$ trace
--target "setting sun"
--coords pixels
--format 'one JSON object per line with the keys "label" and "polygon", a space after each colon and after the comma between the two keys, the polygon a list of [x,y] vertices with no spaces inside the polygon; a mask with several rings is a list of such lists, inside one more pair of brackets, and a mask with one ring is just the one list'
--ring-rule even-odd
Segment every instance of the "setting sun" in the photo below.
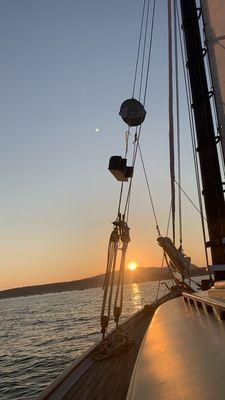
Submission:
{"label": "setting sun", "polygon": [[130,271],[135,271],[136,270],[138,266],[136,262],[134,261],[130,262],[129,261],[128,268]]}

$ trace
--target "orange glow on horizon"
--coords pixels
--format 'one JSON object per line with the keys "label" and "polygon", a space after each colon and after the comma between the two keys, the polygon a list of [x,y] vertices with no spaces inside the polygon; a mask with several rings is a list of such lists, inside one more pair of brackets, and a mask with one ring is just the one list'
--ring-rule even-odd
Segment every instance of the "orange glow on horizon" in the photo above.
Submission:
{"label": "orange glow on horizon", "polygon": [[133,261],[131,262],[129,262],[128,265],[128,269],[131,271],[135,271],[136,270],[138,266],[137,262]]}

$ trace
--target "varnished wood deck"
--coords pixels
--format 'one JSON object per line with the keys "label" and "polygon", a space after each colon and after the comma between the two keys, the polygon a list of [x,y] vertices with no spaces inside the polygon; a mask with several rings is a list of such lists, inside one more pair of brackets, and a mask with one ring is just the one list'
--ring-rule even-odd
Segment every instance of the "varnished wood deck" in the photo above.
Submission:
{"label": "varnished wood deck", "polygon": [[[61,375],[40,395],[37,400],[125,400],[136,359],[144,336],[152,318],[156,304],[149,309],[148,307],[140,311],[126,321],[121,326],[124,330],[128,332],[129,338],[133,341],[133,345],[129,349],[111,357],[101,361],[95,360],[96,346],[89,350],[82,358],[75,362]],[[181,295],[181,288],[174,288],[174,290],[166,295],[158,301],[157,306],[170,299]]]}
{"label": "varnished wood deck", "polygon": [[87,373],[83,375],[79,382],[79,384],[72,388],[64,398],[66,400],[87,400],[91,399],[106,400],[123,399],[126,395],[135,362],[142,340],[150,321],[151,316],[144,313],[142,313],[127,324],[126,328],[131,334],[134,341],[133,347],[117,356],[108,358],[108,359],[94,363]]}
{"label": "varnished wood deck", "polygon": [[125,351],[120,354],[101,361],[94,360],[95,348],[87,353],[78,364],[75,364],[52,384],[42,395],[38,397],[38,400],[115,400],[121,400],[125,398],[127,393],[128,388],[135,362],[142,341],[153,314],[142,310],[123,324],[123,328],[127,331],[134,342],[133,346],[129,350]]}
{"label": "varnished wood deck", "polygon": [[127,398],[127,400],[147,400],[151,399],[158,400],[225,400],[225,322],[215,317],[215,313],[207,313],[207,309],[202,307],[199,308],[197,303],[185,303],[183,299],[179,298],[164,304],[158,309],[147,331],[136,363]]}

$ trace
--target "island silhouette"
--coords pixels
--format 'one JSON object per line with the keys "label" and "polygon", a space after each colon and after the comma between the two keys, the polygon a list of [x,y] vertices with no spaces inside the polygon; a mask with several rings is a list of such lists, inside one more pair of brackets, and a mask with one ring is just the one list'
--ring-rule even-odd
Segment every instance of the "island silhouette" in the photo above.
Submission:
{"label": "island silhouette", "polygon": [[[52,283],[37,285],[21,287],[14,288],[0,291],[0,299],[24,296],[47,294],[48,293],[63,292],[68,291],[81,290],[99,287],[103,286],[105,274],[101,274],[95,276],[78,280],[68,281],[64,282]],[[159,267],[139,267],[134,271],[127,269],[125,271],[125,283],[135,283],[157,281],[160,279],[165,280],[170,278],[170,274],[167,266],[162,269]],[[190,276],[198,276],[207,275],[207,271],[206,268],[201,268],[196,266],[192,264],[189,269],[190,273]],[[117,271],[116,274],[117,277]]]}

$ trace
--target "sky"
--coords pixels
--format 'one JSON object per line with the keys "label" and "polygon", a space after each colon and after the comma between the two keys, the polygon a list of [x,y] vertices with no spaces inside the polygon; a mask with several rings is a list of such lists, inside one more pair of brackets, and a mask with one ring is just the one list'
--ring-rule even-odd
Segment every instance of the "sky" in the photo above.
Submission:
{"label": "sky", "polygon": [[[0,24],[0,84],[1,88],[0,103],[1,130],[0,135],[0,289],[29,285],[78,279],[102,273],[105,269],[108,239],[112,229],[112,223],[116,216],[120,186],[107,169],[110,156],[124,154],[124,135],[127,128],[118,114],[121,103],[131,96],[141,14],[142,1],[133,0],[95,1],[82,2],[75,0],[9,0],[1,3]],[[146,104],[147,116],[142,130],[141,145],[161,230],[165,233],[170,203],[169,181],[167,102],[167,73],[165,67],[167,63],[166,0],[159,0],[157,5],[148,93]],[[162,254],[156,242],[157,234],[141,165],[138,158],[134,179],[130,216],[131,240],[127,260],[136,260],[140,266],[160,266]],[[204,265],[200,221],[198,214],[184,197],[183,202],[184,250],[192,256],[195,264]],[[197,204],[191,149],[186,115],[182,119],[182,187]],[[129,146],[128,165],[131,159],[132,138]],[[185,101],[182,97],[180,108],[184,108]]]}

